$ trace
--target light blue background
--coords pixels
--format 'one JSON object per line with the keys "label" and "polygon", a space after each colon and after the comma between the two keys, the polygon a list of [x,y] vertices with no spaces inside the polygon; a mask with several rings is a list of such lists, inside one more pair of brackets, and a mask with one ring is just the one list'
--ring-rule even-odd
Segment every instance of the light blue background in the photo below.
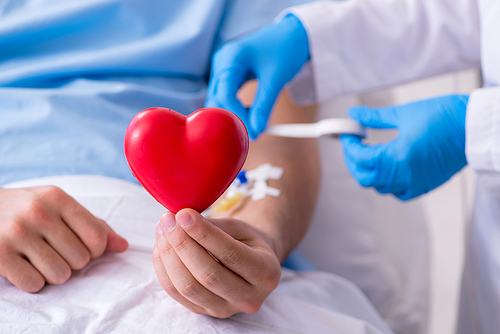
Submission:
{"label": "light blue background", "polygon": [[135,181],[127,165],[123,152],[123,139],[126,127],[136,113],[150,107],[167,107],[187,114],[203,106],[212,53],[225,41],[235,38],[273,20],[283,8],[309,1],[305,0],[170,0],[0,0],[0,184],[36,177],[71,174],[89,174],[110,176]]}

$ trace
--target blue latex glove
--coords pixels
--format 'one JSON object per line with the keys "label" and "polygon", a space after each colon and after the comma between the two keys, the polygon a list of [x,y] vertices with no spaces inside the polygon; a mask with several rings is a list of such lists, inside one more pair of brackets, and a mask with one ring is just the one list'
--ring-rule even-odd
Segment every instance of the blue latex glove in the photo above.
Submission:
{"label": "blue latex glove", "polygon": [[[213,55],[211,77],[207,93],[206,107],[219,107],[234,112],[246,125],[250,138],[254,139],[265,130],[274,103],[282,89],[299,71],[309,58],[309,49],[307,35],[302,23],[294,16],[290,14],[278,22],[266,26],[254,32],[227,43]],[[239,89],[245,82],[255,78],[259,80],[258,90],[252,106],[248,108],[244,108],[236,96]]]}
{"label": "blue latex glove", "polygon": [[351,174],[364,187],[374,187],[379,193],[390,193],[402,200],[407,200],[428,192],[442,184],[467,164],[465,153],[465,119],[468,96],[458,95],[452,95],[411,103],[406,105],[372,109],[368,107],[356,107],[349,110],[350,117],[358,121],[364,126],[382,129],[396,128],[400,131],[398,137],[387,143],[371,146],[363,144],[359,137],[349,135],[341,136],[341,142],[343,147],[345,162]]}

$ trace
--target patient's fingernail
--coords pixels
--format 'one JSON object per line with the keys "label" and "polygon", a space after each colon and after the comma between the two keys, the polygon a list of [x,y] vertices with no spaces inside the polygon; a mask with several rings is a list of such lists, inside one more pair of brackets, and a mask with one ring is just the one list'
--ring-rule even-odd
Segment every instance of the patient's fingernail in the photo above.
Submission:
{"label": "patient's fingernail", "polygon": [[168,232],[169,231],[173,229],[176,223],[174,214],[167,212],[161,216],[160,221],[163,226],[164,230]]}
{"label": "patient's fingernail", "polygon": [[179,224],[183,227],[187,227],[192,224],[192,218],[189,214],[185,213],[179,213],[181,214],[177,214],[176,219]]}
{"label": "patient's fingernail", "polygon": [[[164,233],[164,230],[162,226],[161,222],[157,222],[159,223],[156,226],[156,233],[159,237],[160,236]],[[155,243],[156,245],[156,242]]]}

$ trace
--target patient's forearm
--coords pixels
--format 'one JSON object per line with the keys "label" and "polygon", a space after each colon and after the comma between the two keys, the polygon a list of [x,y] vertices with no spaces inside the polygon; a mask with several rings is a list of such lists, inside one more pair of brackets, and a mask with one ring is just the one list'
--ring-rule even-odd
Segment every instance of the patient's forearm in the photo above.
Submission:
{"label": "patient's forearm", "polygon": [[[319,185],[320,171],[317,141],[313,139],[304,139],[284,138],[267,135],[263,135],[256,141],[251,143],[248,157],[244,168],[248,170],[253,169],[264,163],[283,168],[284,172],[280,180],[268,180],[268,185],[277,188],[281,191],[281,195],[277,197],[268,196],[261,200],[253,201],[249,198],[240,208],[228,213],[232,217],[240,219],[252,225],[270,237],[270,242],[280,261],[284,261],[290,252],[298,243],[306,232],[313,213]],[[314,107],[298,107],[294,105],[285,93],[277,102],[270,123],[299,123],[312,122],[314,118]],[[246,88],[247,92],[243,92],[242,99],[248,99],[252,89]]]}
{"label": "patient's forearm", "polygon": [[274,138],[263,138],[252,145],[252,150],[245,168],[252,169],[261,164],[267,162],[284,169],[284,173],[280,181],[269,180],[268,185],[279,189],[282,194],[278,197],[268,196],[264,199],[256,201],[249,200],[242,210],[235,212],[234,217],[242,220],[252,225],[265,233],[272,238],[273,242],[272,246],[281,262],[285,260],[289,253],[298,243],[305,233],[311,219],[317,195],[319,172],[315,142],[311,140]]}
{"label": "patient's forearm", "polygon": [[[226,318],[239,312],[254,313],[258,311],[267,297],[279,284],[281,271],[280,264],[301,239],[307,229],[313,210],[318,187],[319,173],[318,153],[315,141],[262,136],[258,141],[252,143],[245,168],[252,169],[264,163],[269,163],[285,170],[280,180],[268,180],[269,186],[278,188],[282,194],[277,197],[268,196],[261,200],[253,201],[247,197],[243,199],[229,211],[215,214],[219,217],[203,218],[199,213],[191,209],[184,209],[175,214],[165,212],[156,228],[156,242],[153,254],[153,261],[159,281],[168,294],[191,311],[221,318]],[[311,110],[300,110],[285,97],[279,100],[272,121],[280,123],[289,122],[311,122],[314,116]],[[246,94],[251,95],[247,87]]]}

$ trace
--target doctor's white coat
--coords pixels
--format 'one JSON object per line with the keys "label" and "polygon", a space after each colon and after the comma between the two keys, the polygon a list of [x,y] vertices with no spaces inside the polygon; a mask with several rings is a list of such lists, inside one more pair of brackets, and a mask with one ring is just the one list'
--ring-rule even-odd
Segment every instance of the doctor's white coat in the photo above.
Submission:
{"label": "doctor's white coat", "polygon": [[457,329],[459,333],[500,333],[500,0],[350,0],[343,2],[318,2],[290,8],[287,12],[292,12],[302,21],[308,33],[313,76],[299,76],[290,87],[294,96],[299,101],[323,101],[340,95],[360,92],[389,86],[445,72],[481,66],[484,80],[484,88],[476,90],[471,94],[467,110],[466,131],[466,152],[468,163],[478,174],[478,183],[473,215],[469,230],[459,318]]}

